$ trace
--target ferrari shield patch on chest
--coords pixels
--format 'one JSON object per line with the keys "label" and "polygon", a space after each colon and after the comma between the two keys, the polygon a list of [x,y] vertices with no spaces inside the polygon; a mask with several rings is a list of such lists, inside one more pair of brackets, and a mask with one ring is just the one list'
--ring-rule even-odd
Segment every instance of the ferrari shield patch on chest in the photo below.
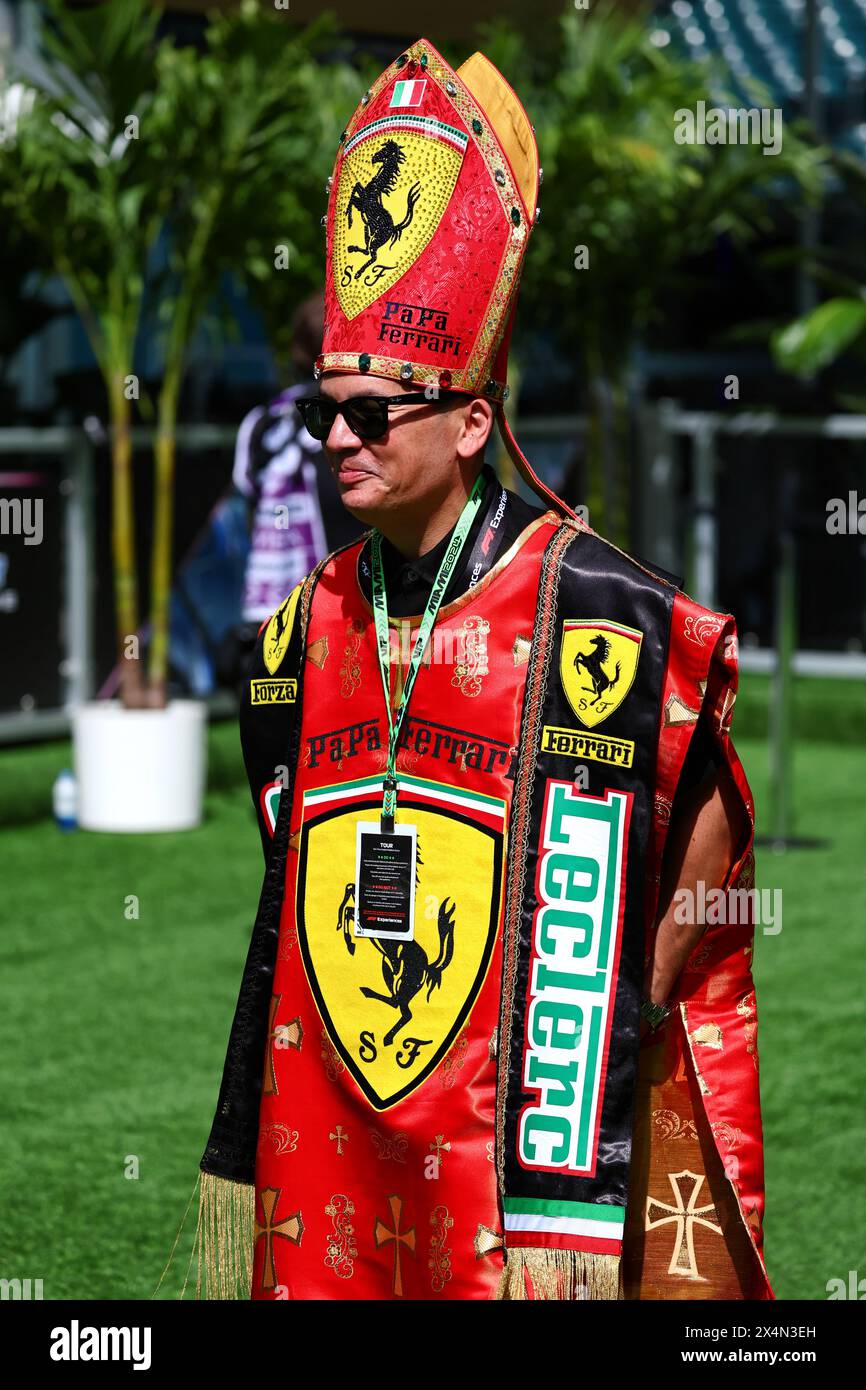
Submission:
{"label": "ferrari shield patch on chest", "polygon": [[305,792],[299,850],[296,911],[299,944],[310,987],[332,1043],[372,1108],[386,1111],[417,1089],[442,1061],[469,1017],[489,966],[499,922],[503,878],[504,800],[398,773],[397,821],[402,816],[416,828],[413,939],[399,940],[393,935],[357,936],[357,825],[371,821],[381,806],[381,776]]}
{"label": "ferrari shield patch on chest", "polygon": [[643,637],[642,632],[607,620],[589,620],[565,619],[560,654],[560,675],[564,691],[574,713],[585,727],[594,728],[615,711],[622,703],[632,686],[637,669]]}
{"label": "ferrari shield patch on chest", "polygon": [[[263,657],[266,668],[271,675],[275,674],[282,662],[290,641],[303,580],[290,593],[270,619],[263,640]],[[259,682],[263,685],[274,684],[269,682]],[[253,702],[264,703],[264,699],[257,701]]]}

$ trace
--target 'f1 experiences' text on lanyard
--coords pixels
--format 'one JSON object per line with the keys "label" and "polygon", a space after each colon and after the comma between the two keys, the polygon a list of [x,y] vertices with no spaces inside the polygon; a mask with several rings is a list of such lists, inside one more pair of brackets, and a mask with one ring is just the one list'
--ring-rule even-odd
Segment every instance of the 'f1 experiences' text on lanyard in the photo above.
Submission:
{"label": "'f1 experiences' text on lanyard", "polygon": [[484,479],[479,475],[461,513],[431,589],[410,659],[406,678],[396,713],[392,713],[389,678],[390,652],[387,603],[381,554],[381,532],[373,530],[371,548],[372,570],[372,601],[380,670],[383,686],[389,730],[388,763],[384,781],[381,829],[385,834],[393,832],[397,790],[395,766],[397,744],[403,717],[446,588],[459,560],[469,531],[478,511],[484,489]]}

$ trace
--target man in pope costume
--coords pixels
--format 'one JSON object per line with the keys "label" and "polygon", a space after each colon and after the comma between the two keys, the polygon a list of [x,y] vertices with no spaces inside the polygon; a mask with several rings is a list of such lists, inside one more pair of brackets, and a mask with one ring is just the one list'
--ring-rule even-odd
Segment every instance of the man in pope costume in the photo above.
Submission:
{"label": "man in pope costume", "polygon": [[[752,955],[753,799],[729,735],[738,677],[735,621],[696,605],[663,573],[608,544],[537,479],[504,416],[508,347],[542,177],[533,125],[501,73],[479,52],[455,70],[422,38],[390,64],[362,99],[341,137],[328,189],[325,329],[314,394],[298,405],[309,433],[323,444],[346,507],[370,530],[320,563],[262,626],[242,701],[241,738],[265,855],[264,878],[202,1173],[198,1230],[200,1293],[259,1299],[771,1299],[762,1251],[763,1167]],[[483,455],[494,422],[540,507],[502,487]],[[742,910],[704,917],[681,904],[702,902],[716,888]]]}

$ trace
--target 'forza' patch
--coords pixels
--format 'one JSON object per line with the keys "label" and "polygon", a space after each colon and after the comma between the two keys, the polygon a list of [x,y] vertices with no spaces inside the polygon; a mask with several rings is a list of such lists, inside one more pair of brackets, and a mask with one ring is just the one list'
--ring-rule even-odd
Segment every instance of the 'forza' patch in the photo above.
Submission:
{"label": "'forza' patch", "polygon": [[566,620],[564,621],[560,656],[560,674],[564,691],[574,713],[585,727],[594,728],[616,710],[626,697],[635,678],[643,637],[642,632],[608,620]]}
{"label": "'forza' patch", "polygon": [[297,695],[297,679],[262,678],[251,680],[250,685],[251,705],[256,706],[294,703]]}

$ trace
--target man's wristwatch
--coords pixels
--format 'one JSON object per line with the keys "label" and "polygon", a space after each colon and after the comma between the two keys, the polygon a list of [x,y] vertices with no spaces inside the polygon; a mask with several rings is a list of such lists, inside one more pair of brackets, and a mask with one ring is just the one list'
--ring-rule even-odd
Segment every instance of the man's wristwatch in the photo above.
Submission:
{"label": "man's wristwatch", "polygon": [[657,1004],[645,998],[641,1002],[640,1014],[647,1022],[653,1032],[669,1017],[672,1011],[672,1007],[665,1004]]}

